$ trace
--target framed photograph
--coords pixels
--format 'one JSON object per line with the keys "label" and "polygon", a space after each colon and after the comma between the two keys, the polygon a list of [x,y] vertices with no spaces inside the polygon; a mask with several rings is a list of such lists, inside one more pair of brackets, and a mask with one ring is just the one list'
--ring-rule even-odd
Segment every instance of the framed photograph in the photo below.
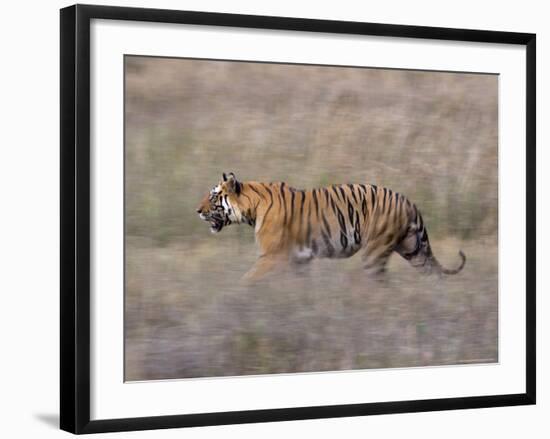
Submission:
{"label": "framed photograph", "polygon": [[535,34],[197,12],[76,5],[61,10],[61,428],[74,433],[86,433],[535,404]]}

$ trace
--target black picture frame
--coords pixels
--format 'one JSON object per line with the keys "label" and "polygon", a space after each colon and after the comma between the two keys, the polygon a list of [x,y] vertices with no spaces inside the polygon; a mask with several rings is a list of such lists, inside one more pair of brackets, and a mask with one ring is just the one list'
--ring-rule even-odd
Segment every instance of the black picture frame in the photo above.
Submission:
{"label": "black picture frame", "polygon": [[[60,68],[61,194],[60,350],[60,428],[73,433],[89,433],[278,421],[413,412],[536,404],[535,302],[536,274],[536,219],[535,155],[536,133],[536,38],[535,34],[352,22],[184,11],[102,6],[76,5],[60,10]],[[522,45],[526,47],[526,160],[527,164],[526,225],[526,392],[515,394],[341,405],[143,417],[123,419],[90,420],[90,124],[90,23],[92,19],[120,20],[314,32],[477,42]]]}

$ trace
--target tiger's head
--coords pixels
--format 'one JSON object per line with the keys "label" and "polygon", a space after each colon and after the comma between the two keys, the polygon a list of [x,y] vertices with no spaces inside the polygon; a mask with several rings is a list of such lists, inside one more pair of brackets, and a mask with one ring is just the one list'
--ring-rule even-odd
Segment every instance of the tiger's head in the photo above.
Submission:
{"label": "tiger's head", "polygon": [[224,173],[220,182],[210,190],[210,191],[203,199],[197,209],[198,214],[201,219],[210,223],[212,233],[218,233],[225,226],[235,223],[241,222],[241,217],[238,200],[241,190],[241,183],[237,181],[236,176],[232,173],[226,174]]}

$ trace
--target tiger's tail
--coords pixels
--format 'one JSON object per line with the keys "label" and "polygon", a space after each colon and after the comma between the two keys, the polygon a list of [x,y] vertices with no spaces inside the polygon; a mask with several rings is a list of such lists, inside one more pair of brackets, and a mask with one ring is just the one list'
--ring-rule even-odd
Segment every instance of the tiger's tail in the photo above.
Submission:
{"label": "tiger's tail", "polygon": [[466,256],[460,249],[458,253],[461,258],[461,262],[459,266],[457,268],[451,269],[450,269],[443,267],[432,254],[432,266],[436,268],[440,273],[448,275],[453,275],[458,273],[462,270],[465,265],[466,261]]}
{"label": "tiger's tail", "polygon": [[420,212],[415,208],[414,213],[414,217],[412,224],[413,236],[407,239],[402,245],[400,253],[415,267],[420,269],[426,273],[435,272],[440,275],[453,275],[458,273],[464,268],[466,261],[466,255],[459,249],[459,255],[461,259],[460,265],[456,268],[450,269],[442,266],[433,253],[431,247],[425,225]]}

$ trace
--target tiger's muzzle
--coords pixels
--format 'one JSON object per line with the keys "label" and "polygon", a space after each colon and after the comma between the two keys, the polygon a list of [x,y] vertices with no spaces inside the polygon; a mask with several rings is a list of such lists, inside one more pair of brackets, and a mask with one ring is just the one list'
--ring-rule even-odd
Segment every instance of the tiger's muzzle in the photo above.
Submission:
{"label": "tiger's muzzle", "polygon": [[212,233],[217,233],[221,231],[224,226],[230,224],[231,222],[228,217],[223,210],[223,207],[220,208],[216,208],[216,210],[208,212],[204,212],[202,209],[198,209],[197,212],[202,220],[206,221],[210,223],[210,228]]}

